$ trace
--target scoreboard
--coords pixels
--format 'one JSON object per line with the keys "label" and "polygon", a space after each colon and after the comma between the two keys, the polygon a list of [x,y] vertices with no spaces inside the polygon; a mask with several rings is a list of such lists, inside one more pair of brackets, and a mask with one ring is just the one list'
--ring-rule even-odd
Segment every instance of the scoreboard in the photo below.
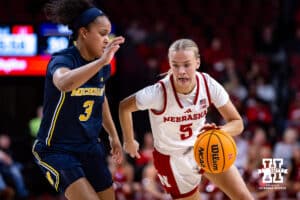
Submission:
{"label": "scoreboard", "polygon": [[[67,26],[47,22],[45,23],[41,23],[37,28],[30,24],[12,25],[0,25],[0,76],[45,76],[47,65],[51,57],[51,54],[68,47],[70,44],[70,38],[72,31]],[[116,70],[116,64],[115,57],[111,63],[112,67],[112,75]]]}
{"label": "scoreboard", "polygon": [[69,43],[69,39],[68,39],[72,32],[65,26],[57,24],[47,23],[43,23],[38,27],[38,31],[35,31],[35,27],[32,25],[22,25],[0,26],[0,76],[41,76],[45,75],[46,68],[52,53],[68,47]]}

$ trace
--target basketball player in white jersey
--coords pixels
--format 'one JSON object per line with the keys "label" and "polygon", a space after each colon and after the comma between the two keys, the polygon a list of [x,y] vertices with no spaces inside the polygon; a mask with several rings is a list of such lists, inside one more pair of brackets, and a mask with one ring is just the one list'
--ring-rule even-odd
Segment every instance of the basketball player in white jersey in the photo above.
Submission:
{"label": "basketball player in white jersey", "polygon": [[[192,200],[199,200],[200,196],[198,188],[201,178],[202,171],[198,167],[193,157],[193,152],[192,147],[200,131],[204,129],[217,127],[234,136],[240,134],[243,129],[243,122],[239,114],[229,98],[228,94],[222,86],[215,80],[207,74],[196,72],[200,65],[200,57],[198,47],[192,40],[186,39],[181,39],[176,41],[170,46],[168,55],[170,67],[169,74],[159,82],[143,89],[121,101],[119,109],[119,114],[123,135],[125,151],[132,157],[140,157],[138,152],[139,146],[138,142],[134,139],[134,135],[132,117],[132,112],[140,110],[149,110],[149,114],[154,140],[154,145],[155,149],[153,153],[155,169],[157,169],[159,178],[167,192],[170,193],[173,199]],[[204,173],[205,176],[227,194],[231,199],[240,200],[246,200],[253,199],[238,171],[233,165],[230,169],[223,173],[217,174]],[[226,122],[224,125],[206,124],[205,122],[208,106],[213,103]]]}

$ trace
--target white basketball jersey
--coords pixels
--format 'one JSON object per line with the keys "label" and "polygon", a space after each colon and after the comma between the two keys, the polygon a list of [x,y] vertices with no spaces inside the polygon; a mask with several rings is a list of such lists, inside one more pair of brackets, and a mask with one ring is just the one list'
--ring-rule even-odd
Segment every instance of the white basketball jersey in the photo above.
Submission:
{"label": "white basketball jersey", "polygon": [[207,113],[207,109],[210,101],[208,93],[205,86],[205,81],[202,76],[197,74],[196,78],[197,82],[196,88],[196,94],[193,101],[190,105],[183,106],[178,95],[175,91],[173,80],[173,76],[168,76],[160,81],[161,84],[164,91],[164,106],[162,111],[158,112],[153,110],[149,111],[150,121],[154,139],[155,141],[155,147],[159,152],[167,154],[175,153],[180,151],[185,150],[189,147],[193,146],[196,137],[199,133],[201,128],[205,122],[205,117]]}
{"label": "white basketball jersey", "polygon": [[[168,75],[157,84],[160,84],[163,91],[163,107],[160,111],[153,110],[149,110],[149,114],[152,131],[154,139],[154,147],[160,152],[164,154],[175,154],[184,153],[188,148],[193,146],[196,138],[205,122],[207,110],[211,102],[211,98],[213,103],[219,106],[225,104],[228,100],[228,95],[222,86],[206,74],[197,72],[196,75],[196,86],[190,94],[186,95],[176,93],[173,81],[173,75]],[[141,101],[147,98],[145,93],[139,91],[137,99]],[[211,97],[211,94],[222,96],[222,98],[215,98]],[[213,89],[213,93],[209,92],[211,87]],[[161,98],[158,98],[154,101],[161,101]]]}

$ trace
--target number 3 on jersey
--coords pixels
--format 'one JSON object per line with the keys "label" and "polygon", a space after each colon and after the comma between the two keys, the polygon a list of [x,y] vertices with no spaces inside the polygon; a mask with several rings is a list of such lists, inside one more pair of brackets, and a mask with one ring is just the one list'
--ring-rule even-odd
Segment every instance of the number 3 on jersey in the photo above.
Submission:
{"label": "number 3 on jersey", "polygon": [[92,112],[93,104],[94,106],[94,101],[92,100],[88,100],[83,103],[83,108],[85,108],[84,114],[80,114],[79,119],[81,121],[87,121],[90,117]]}
{"label": "number 3 on jersey", "polygon": [[192,123],[188,124],[180,125],[180,130],[182,133],[180,134],[181,140],[183,140],[187,139],[192,136],[193,131],[192,130]]}

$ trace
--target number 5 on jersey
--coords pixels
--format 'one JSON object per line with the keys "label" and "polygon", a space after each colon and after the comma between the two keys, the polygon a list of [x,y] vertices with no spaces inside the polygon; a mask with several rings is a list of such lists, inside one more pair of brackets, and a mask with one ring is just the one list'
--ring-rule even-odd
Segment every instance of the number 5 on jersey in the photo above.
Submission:
{"label": "number 5 on jersey", "polygon": [[181,140],[189,139],[188,138],[192,136],[193,131],[192,130],[192,123],[188,124],[180,125],[180,132],[183,132],[180,134]]}

